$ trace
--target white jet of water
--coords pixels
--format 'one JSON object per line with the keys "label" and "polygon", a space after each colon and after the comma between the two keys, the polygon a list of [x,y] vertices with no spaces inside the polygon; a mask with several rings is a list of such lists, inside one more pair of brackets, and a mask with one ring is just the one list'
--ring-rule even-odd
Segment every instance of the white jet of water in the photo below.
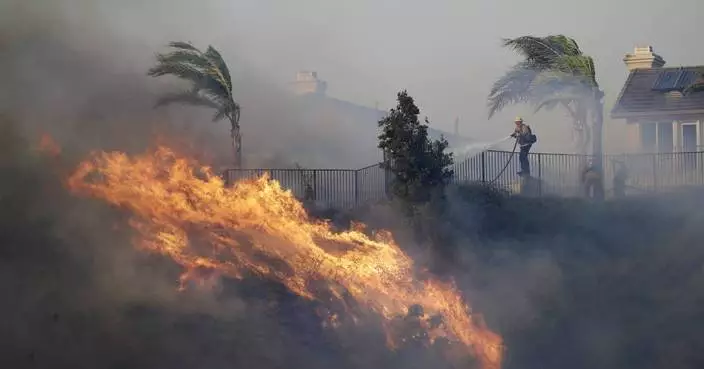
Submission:
{"label": "white jet of water", "polygon": [[491,148],[512,138],[511,136],[507,136],[498,140],[487,142],[479,142],[470,144],[462,147],[451,149],[451,151],[453,154],[455,163],[460,162],[477,155]]}

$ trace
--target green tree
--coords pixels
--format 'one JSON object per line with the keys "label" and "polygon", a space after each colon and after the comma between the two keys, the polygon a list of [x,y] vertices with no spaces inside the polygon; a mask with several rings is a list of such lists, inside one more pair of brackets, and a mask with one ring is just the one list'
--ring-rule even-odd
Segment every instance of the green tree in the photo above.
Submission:
{"label": "green tree", "polygon": [[382,131],[379,137],[379,147],[386,154],[382,167],[387,170],[393,175],[392,186],[392,195],[410,204],[418,204],[430,201],[434,195],[440,195],[453,176],[453,172],[449,167],[453,162],[452,153],[445,153],[448,143],[442,136],[440,140],[430,140],[428,136],[428,118],[425,119],[425,124],[420,123],[418,117],[420,110],[415,104],[413,99],[405,90],[398,93],[397,98],[397,107],[391,110],[387,116],[378,122]]}
{"label": "green tree", "polygon": [[191,83],[189,90],[164,95],[157,101],[157,106],[161,106],[176,103],[207,107],[215,110],[213,121],[227,119],[230,123],[230,129],[233,149],[235,157],[235,166],[242,167],[242,146],[239,120],[240,116],[240,105],[233,99],[231,74],[221,55],[214,47],[210,46],[204,52],[186,42],[172,42],[168,45],[175,50],[168,53],[157,55],[157,65],[149,70],[148,75],[155,77],[167,75],[173,75]]}
{"label": "green tree", "polygon": [[[528,103],[533,105],[536,111],[558,107],[564,107],[573,119],[573,126],[578,136],[578,152],[586,153],[589,142],[592,142],[592,153],[596,156],[595,164],[601,165],[603,116],[603,94],[596,80],[595,68],[593,59],[582,52],[574,39],[561,35],[552,35],[544,37],[526,36],[504,40],[503,45],[517,52],[523,59],[508,71],[505,75],[495,82],[488,99],[489,118],[509,104]],[[589,128],[588,120],[590,113],[592,124]]]}

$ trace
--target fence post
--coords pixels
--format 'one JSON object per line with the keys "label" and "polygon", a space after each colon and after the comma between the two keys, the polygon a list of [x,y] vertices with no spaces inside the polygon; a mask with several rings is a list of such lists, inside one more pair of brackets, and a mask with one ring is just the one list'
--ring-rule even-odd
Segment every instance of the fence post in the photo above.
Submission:
{"label": "fence post", "polygon": [[358,207],[359,205],[359,194],[358,181],[358,177],[359,169],[354,171],[354,199],[355,207]]}
{"label": "fence post", "polygon": [[542,197],[542,162],[541,157],[542,159],[542,154],[540,153],[536,153],[537,157],[538,175],[538,195]]}
{"label": "fence post", "polygon": [[220,176],[223,181],[225,187],[229,187],[230,185],[230,173],[229,169],[223,169],[225,170],[221,170],[221,172]]}
{"label": "fence post", "polygon": [[486,162],[485,164],[486,156],[485,158],[486,151],[482,151],[481,156],[481,179],[482,183],[486,183]]}
{"label": "fence post", "polygon": [[313,172],[313,176],[311,185],[313,190],[313,201],[318,201],[317,181],[317,169],[314,169]]}

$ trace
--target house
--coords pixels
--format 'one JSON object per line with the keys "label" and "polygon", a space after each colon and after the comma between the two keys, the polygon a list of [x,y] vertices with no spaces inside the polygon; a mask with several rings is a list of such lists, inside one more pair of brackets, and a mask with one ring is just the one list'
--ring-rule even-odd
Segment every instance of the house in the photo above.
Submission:
{"label": "house", "polygon": [[665,61],[662,57],[654,52],[651,46],[636,47],[633,53],[627,54],[623,60],[628,68],[629,74],[610,116],[615,119],[624,119],[627,126],[627,143],[629,151],[638,152],[692,152],[701,150],[704,143],[704,93],[700,92],[683,94],[683,89],[695,81],[704,71],[704,66],[676,67],[664,67]]}
{"label": "house", "polygon": [[[304,121],[319,122],[316,126],[318,130],[325,130],[320,135],[328,139],[315,142],[320,149],[329,152],[333,149],[339,153],[334,162],[340,162],[342,167],[361,167],[377,163],[382,160],[381,151],[377,148],[379,131],[378,123],[389,111],[360,105],[331,97],[326,94],[327,83],[319,78],[317,73],[313,71],[302,71],[297,73],[295,81],[291,83],[291,89],[298,98]],[[459,135],[457,121],[455,127],[455,134],[429,127],[428,132],[431,139],[438,139],[443,135],[451,147],[463,147],[475,141]]]}

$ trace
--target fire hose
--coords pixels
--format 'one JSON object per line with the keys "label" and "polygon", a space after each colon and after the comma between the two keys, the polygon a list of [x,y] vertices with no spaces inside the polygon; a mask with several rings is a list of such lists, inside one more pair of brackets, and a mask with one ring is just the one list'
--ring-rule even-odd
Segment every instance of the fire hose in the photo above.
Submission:
{"label": "fire hose", "polygon": [[503,174],[511,162],[516,151],[518,140],[516,139],[514,143],[514,145],[511,154],[506,162],[506,163],[499,173],[495,178],[488,182],[488,184],[494,184]]}

